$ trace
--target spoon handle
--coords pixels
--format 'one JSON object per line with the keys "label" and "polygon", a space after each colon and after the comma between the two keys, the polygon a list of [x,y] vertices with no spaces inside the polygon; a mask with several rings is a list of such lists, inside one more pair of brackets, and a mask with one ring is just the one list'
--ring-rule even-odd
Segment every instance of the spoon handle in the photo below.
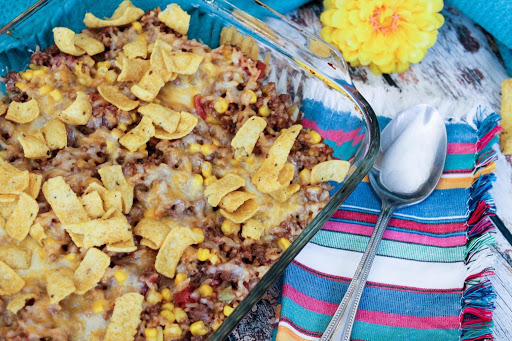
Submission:
{"label": "spoon handle", "polygon": [[323,341],[349,341],[357,310],[368,276],[371,267],[381,240],[386,229],[387,225],[396,206],[383,203],[382,210],[366,249],[359,264],[355,274],[343,299],[336,311],[326,330],[320,340]]}

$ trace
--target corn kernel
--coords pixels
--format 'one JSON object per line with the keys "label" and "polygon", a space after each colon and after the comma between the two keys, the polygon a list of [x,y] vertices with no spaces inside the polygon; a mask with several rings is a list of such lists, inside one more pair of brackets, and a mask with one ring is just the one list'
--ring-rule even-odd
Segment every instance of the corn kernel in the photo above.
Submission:
{"label": "corn kernel", "polygon": [[158,334],[158,332],[156,328],[147,328],[144,330],[144,334],[146,338],[156,338]]}
{"label": "corn kernel", "polygon": [[118,124],[117,128],[122,131],[125,132],[127,129],[127,125],[124,123],[120,123],[122,124]]}
{"label": "corn kernel", "polygon": [[77,258],[77,254],[75,253],[70,253],[65,256],[65,259],[70,262],[74,262]]}
{"label": "corn kernel", "polygon": [[213,331],[215,331],[220,327],[221,323],[220,321],[216,320],[215,320],[212,325],[211,327]]}
{"label": "corn kernel", "polygon": [[190,331],[192,335],[197,335],[202,336],[208,333],[208,330],[204,324],[204,322],[202,321],[197,321],[190,325]]}
{"label": "corn kernel", "polygon": [[221,142],[217,139],[213,138],[215,139],[212,139],[213,144],[217,147],[221,147]]}
{"label": "corn kernel", "polygon": [[216,152],[217,148],[215,145],[209,144],[205,144],[201,146],[201,153],[205,156],[207,157],[211,155]]}
{"label": "corn kernel", "polygon": [[246,163],[250,165],[254,165],[256,163],[256,159],[254,155],[252,154],[246,159]]}
{"label": "corn kernel", "polygon": [[320,134],[313,130],[311,130],[309,134],[309,138],[311,143],[313,144],[317,144],[321,142],[322,138]]}
{"label": "corn kernel", "polygon": [[76,160],[76,165],[79,169],[84,168],[87,166],[87,162],[85,160],[81,159],[80,158],[77,162]]}
{"label": "corn kernel", "polygon": [[147,218],[154,218],[155,216],[155,209],[148,209],[144,211],[144,217]]}
{"label": "corn kernel", "polygon": [[99,67],[97,71],[97,76],[104,77],[105,77],[106,73],[108,72],[108,68],[104,67]]}
{"label": "corn kernel", "polygon": [[173,311],[176,321],[181,322],[187,319],[188,317],[185,311],[181,308],[176,307],[176,308],[173,309]]}
{"label": "corn kernel", "polygon": [[203,185],[203,177],[199,174],[195,174],[192,179],[192,185],[196,188],[202,187]]}
{"label": "corn kernel", "polygon": [[126,281],[128,277],[127,273],[125,271],[121,270],[117,270],[114,275],[115,278],[117,282],[122,283]]}
{"label": "corn kernel", "polygon": [[231,314],[234,310],[235,309],[230,306],[226,305],[225,307],[224,305],[223,312],[226,317],[231,315]]}
{"label": "corn kernel", "polygon": [[20,82],[18,82],[14,85],[21,90],[23,90],[27,88],[28,86],[28,84],[24,82],[18,81]]}
{"label": "corn kernel", "polygon": [[134,21],[133,23],[132,21],[132,26],[136,32],[142,32],[142,26],[140,22],[136,21]]}
{"label": "corn kernel", "polygon": [[239,160],[233,159],[229,162],[234,166],[239,166],[241,163]]}
{"label": "corn kernel", "polygon": [[202,174],[204,178],[208,177],[212,175],[212,166],[210,162],[204,161],[201,168],[202,170]]}
{"label": "corn kernel", "polygon": [[182,331],[179,325],[177,324],[173,324],[169,326],[166,326],[164,330],[164,335],[172,339],[176,339],[181,337],[182,333]]}
{"label": "corn kernel", "polygon": [[48,94],[49,92],[53,90],[53,87],[51,85],[47,84],[45,84],[38,89],[39,93],[43,96]]}
{"label": "corn kernel", "polygon": [[160,312],[160,315],[166,320],[170,323],[173,323],[175,321],[175,317],[173,312],[168,310],[164,310]]}
{"label": "corn kernel", "polygon": [[306,185],[310,183],[311,173],[311,171],[310,170],[305,168],[299,174],[299,176],[301,184]]}
{"label": "corn kernel", "polygon": [[32,70],[38,70],[42,67],[35,64],[29,64],[29,68]]}
{"label": "corn kernel", "polygon": [[240,224],[235,223],[227,219],[222,223],[221,229],[223,233],[227,235],[234,234],[238,233],[238,232],[240,228]]}
{"label": "corn kernel", "polygon": [[207,63],[202,63],[201,68],[205,73],[212,73],[213,71],[213,64],[210,62],[205,62]]}
{"label": "corn kernel", "polygon": [[199,291],[202,297],[208,297],[212,295],[213,293],[213,289],[210,285],[206,284],[204,284],[200,286]]}
{"label": "corn kernel", "polygon": [[194,228],[191,230],[195,233],[196,237],[196,240],[197,244],[204,242],[204,234],[201,228]]}
{"label": "corn kernel", "polygon": [[142,33],[138,35],[136,40],[139,41],[147,41],[145,33]]}
{"label": "corn kernel", "polygon": [[214,265],[219,263],[220,261],[219,257],[215,254],[212,254],[210,257],[210,262]]}
{"label": "corn kernel", "polygon": [[24,71],[26,72],[21,72],[20,74],[21,78],[27,81],[30,81],[32,79],[33,75],[33,70],[28,69],[28,70]]}
{"label": "corn kernel", "polygon": [[206,186],[208,186],[217,180],[217,179],[214,175],[210,176],[206,178],[205,177],[204,184]]}
{"label": "corn kernel", "polygon": [[93,312],[96,314],[100,314],[104,312],[104,304],[102,300],[97,300],[93,303],[92,308]]}
{"label": "corn kernel", "polygon": [[197,252],[197,257],[199,261],[205,261],[209,259],[210,254],[210,250],[208,249],[203,248],[199,248]]}
{"label": "corn kernel", "polygon": [[77,78],[78,83],[79,83],[86,86],[90,86],[91,85],[91,81],[92,81],[90,77],[86,76],[81,76]]}
{"label": "corn kernel", "polygon": [[290,245],[291,244],[289,240],[283,237],[280,237],[277,242],[277,246],[283,251],[285,251]]}
{"label": "corn kernel", "polygon": [[206,119],[205,122],[212,124],[219,124],[219,122],[216,118],[209,114],[208,114]]}
{"label": "corn kernel", "polygon": [[174,308],[174,304],[172,303],[164,303],[162,306],[162,310],[167,310],[172,311]]}
{"label": "corn kernel", "polygon": [[270,114],[270,110],[268,106],[269,105],[263,105],[265,106],[261,106],[258,110],[258,114],[263,117],[268,117]]}
{"label": "corn kernel", "polygon": [[201,145],[197,143],[194,143],[189,146],[189,152],[192,153],[197,153],[201,151]]}
{"label": "corn kernel", "polygon": [[118,76],[116,72],[113,70],[109,70],[105,75],[105,77],[104,77],[106,81],[112,84],[112,83],[116,82]]}
{"label": "corn kernel", "polygon": [[45,73],[45,70],[39,69],[41,70],[37,70],[33,71],[33,76],[37,77],[41,77],[45,75],[46,71]]}
{"label": "corn kernel", "polygon": [[166,288],[165,288],[161,290],[161,292],[163,300],[167,301],[171,301],[172,297],[172,295],[170,289]]}
{"label": "corn kernel", "polygon": [[216,101],[214,105],[214,109],[220,114],[224,114],[227,111],[228,107],[228,103],[225,99],[221,97]]}
{"label": "corn kernel", "polygon": [[152,289],[152,290],[149,291],[146,298],[146,301],[151,304],[156,304],[162,301],[162,295],[158,292]]}
{"label": "corn kernel", "polygon": [[255,93],[251,90],[248,90],[244,92],[245,93],[241,95],[244,96],[248,98],[248,102],[249,104],[253,104],[257,102],[257,98]]}
{"label": "corn kernel", "polygon": [[109,61],[101,61],[103,62],[98,62],[97,65],[98,68],[104,68],[109,69],[111,66],[111,62]]}
{"label": "corn kernel", "polygon": [[63,96],[60,90],[56,89],[55,89],[51,91],[50,91],[48,95],[56,102],[60,102],[63,98]]}
{"label": "corn kernel", "polygon": [[188,278],[186,274],[184,273],[178,273],[175,278],[175,280],[174,285],[176,286],[180,283],[184,281]]}
{"label": "corn kernel", "polygon": [[111,135],[115,138],[118,139],[122,137],[125,134],[122,131],[116,128],[115,128],[111,131]]}

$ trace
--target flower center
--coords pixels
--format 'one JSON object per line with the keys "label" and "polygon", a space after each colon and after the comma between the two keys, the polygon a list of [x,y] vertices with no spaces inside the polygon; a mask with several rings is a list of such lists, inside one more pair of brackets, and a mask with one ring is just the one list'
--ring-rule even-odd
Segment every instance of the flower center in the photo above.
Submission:
{"label": "flower center", "polygon": [[400,15],[395,11],[391,8],[384,6],[375,8],[373,13],[369,20],[370,23],[374,31],[380,31],[383,35],[394,31],[397,29],[400,22]]}

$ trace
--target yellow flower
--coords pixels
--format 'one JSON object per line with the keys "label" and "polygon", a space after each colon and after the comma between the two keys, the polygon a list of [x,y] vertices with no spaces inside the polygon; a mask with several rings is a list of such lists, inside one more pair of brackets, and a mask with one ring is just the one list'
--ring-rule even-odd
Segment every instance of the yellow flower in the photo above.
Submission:
{"label": "yellow flower", "polygon": [[439,13],[443,7],[443,0],[324,0],[325,11],[321,16],[321,20],[324,26],[320,34],[325,40],[340,49],[345,59],[353,66],[368,65],[375,74],[398,72],[405,72],[409,67],[409,63],[417,63],[423,59],[428,49],[436,42],[438,29],[444,24],[444,17]]}

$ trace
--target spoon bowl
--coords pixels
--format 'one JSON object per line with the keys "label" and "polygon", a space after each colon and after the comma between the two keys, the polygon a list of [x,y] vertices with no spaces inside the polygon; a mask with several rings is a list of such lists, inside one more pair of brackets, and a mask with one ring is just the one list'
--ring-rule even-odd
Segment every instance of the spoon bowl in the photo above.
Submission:
{"label": "spoon bowl", "polygon": [[416,204],[422,201],[430,195],[437,185],[443,172],[447,149],[447,138],[446,129],[442,117],[436,109],[430,106],[422,104],[412,107],[398,114],[386,127],[382,132],[380,152],[369,174],[370,183],[377,194],[383,201],[398,206],[406,206]]}
{"label": "spoon bowl", "polygon": [[380,151],[369,175],[371,186],[382,201],[381,212],[367,247],[354,276],[344,297],[322,337],[321,341],[333,340],[338,341],[349,341],[357,310],[369,273],[379,245],[394,210],[398,207],[403,207],[419,203],[428,197],[436,187],[442,175],[447,152],[447,137],[446,130],[442,117],[435,108],[425,105],[417,105],[406,110],[397,115],[381,133]]}

